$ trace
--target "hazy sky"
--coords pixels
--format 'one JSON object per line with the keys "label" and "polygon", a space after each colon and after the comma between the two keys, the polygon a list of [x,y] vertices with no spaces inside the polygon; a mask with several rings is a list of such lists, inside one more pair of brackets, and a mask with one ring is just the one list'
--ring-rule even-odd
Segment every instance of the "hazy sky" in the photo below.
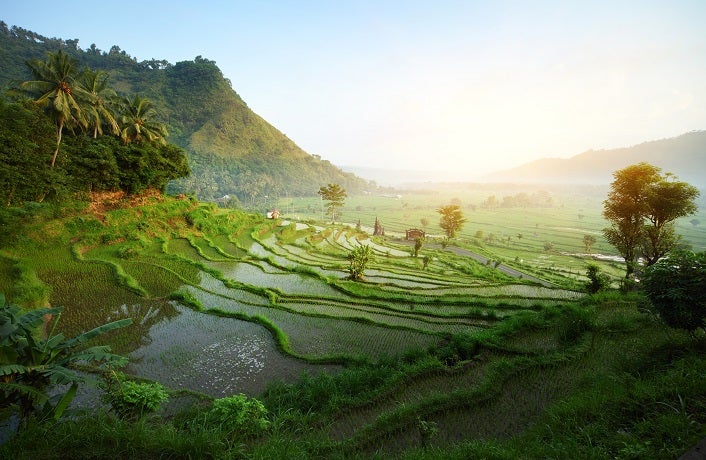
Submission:
{"label": "hazy sky", "polygon": [[76,39],[84,50],[94,43],[103,51],[115,44],[139,61],[154,58],[177,62],[200,56],[214,60],[250,107],[311,154],[317,154],[335,164],[422,170],[450,170],[470,178],[480,173],[512,167],[542,157],[569,157],[590,149],[622,147],[706,128],[706,1],[491,1],[403,0],[177,1],[63,2],[26,0],[3,3],[0,19],[49,37]]}

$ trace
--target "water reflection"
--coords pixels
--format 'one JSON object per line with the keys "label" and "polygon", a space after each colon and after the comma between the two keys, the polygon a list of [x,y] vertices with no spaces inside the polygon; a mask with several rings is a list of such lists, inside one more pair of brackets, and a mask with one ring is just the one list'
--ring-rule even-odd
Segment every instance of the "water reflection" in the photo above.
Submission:
{"label": "water reflection", "polygon": [[220,397],[242,392],[251,395],[260,394],[271,380],[293,381],[305,371],[312,374],[325,370],[334,370],[337,366],[316,366],[282,355],[277,349],[269,331],[258,325],[244,321],[199,313],[178,304],[173,305],[178,315],[163,318],[149,328],[148,339],[141,347],[128,355],[130,363],[126,369],[128,373],[142,377],[156,380],[173,389],[189,389]]}

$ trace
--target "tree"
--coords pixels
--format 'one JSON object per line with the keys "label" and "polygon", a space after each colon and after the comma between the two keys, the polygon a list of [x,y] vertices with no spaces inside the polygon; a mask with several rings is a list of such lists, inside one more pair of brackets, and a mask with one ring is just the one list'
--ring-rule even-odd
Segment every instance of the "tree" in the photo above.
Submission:
{"label": "tree", "polygon": [[601,268],[597,264],[593,263],[588,263],[587,268],[586,274],[588,281],[586,284],[587,291],[592,294],[597,293],[606,289],[610,286],[610,277],[606,274],[601,272]]}
{"label": "tree", "polygon": [[[0,407],[18,407],[21,419],[24,423],[35,411],[58,419],[72,400],[82,379],[70,366],[77,363],[99,363],[111,365],[124,365],[127,360],[120,356],[112,354],[108,346],[94,346],[82,349],[83,345],[96,336],[127,325],[133,321],[129,318],[116,321],[100,326],[71,339],[67,339],[61,334],[53,335],[60,317],[61,308],[44,308],[25,312],[15,305],[5,305],[5,297],[0,294]],[[37,329],[45,322],[45,316],[56,316],[45,339],[37,338]],[[70,385],[68,391],[55,397],[49,397],[49,390],[56,385]]]}
{"label": "tree", "polygon": [[328,201],[327,209],[331,215],[332,223],[335,223],[335,218],[336,210],[343,207],[347,195],[345,190],[338,184],[329,183],[327,186],[321,186],[318,192],[322,199]]}
{"label": "tree", "polygon": [[587,235],[589,234],[585,235],[584,234],[583,241],[585,248],[585,253],[587,254],[591,254],[591,249],[593,244],[595,244],[596,240],[596,238],[592,235]]}
{"label": "tree", "polygon": [[413,251],[413,255],[415,258],[418,257],[419,252],[422,248],[425,241],[424,237],[420,237],[415,239],[414,249]]}
{"label": "tree", "polygon": [[700,223],[701,222],[697,219],[693,219],[689,221],[691,223],[693,227],[697,227]]}
{"label": "tree", "polygon": [[672,174],[661,175],[661,168],[642,162],[614,172],[614,177],[608,197],[604,202],[604,216],[612,225],[603,230],[604,236],[622,255],[626,263],[626,278],[630,278],[636,270],[639,256],[643,256],[647,267],[653,264],[674,247],[678,240],[674,232],[672,223],[676,218],[691,214],[697,209],[694,200],[699,193],[696,188],[686,183],[677,181]]}
{"label": "tree", "polygon": [[666,257],[646,269],[641,281],[643,287],[652,305],[662,319],[668,326],[689,331],[693,334],[696,329],[700,328],[706,330],[706,268],[706,252],[696,253],[690,251],[674,250]]}
{"label": "tree", "polygon": [[421,218],[420,221],[422,228],[426,230],[429,224],[429,220],[426,218]]}
{"label": "tree", "polygon": [[440,207],[437,211],[441,216],[440,221],[440,226],[445,232],[448,238],[453,238],[467,220],[463,216],[463,214],[459,206],[454,204],[451,204]]}
{"label": "tree", "polygon": [[45,108],[56,122],[56,147],[51,160],[51,169],[54,167],[61,143],[63,128],[67,125],[85,125],[86,121],[79,102],[81,96],[85,96],[85,92],[74,82],[78,74],[77,61],[61,51],[55,53],[49,53],[46,61],[37,60],[29,61],[27,64],[31,71],[34,80],[24,81],[20,86],[32,94],[36,96],[36,103]]}
{"label": "tree", "polygon": [[359,245],[350,252],[347,257],[350,263],[349,270],[350,279],[355,280],[361,280],[364,276],[364,272],[368,265],[373,260],[374,254],[370,245]]}
{"label": "tree", "polygon": [[645,218],[648,223],[643,229],[645,236],[642,241],[641,250],[647,266],[652,265],[671,250],[678,243],[678,237],[675,232],[673,223],[677,218],[693,214],[698,210],[694,200],[700,195],[698,189],[688,183],[677,181],[674,175],[667,173],[663,178],[648,189],[645,202],[646,206]]}
{"label": "tree", "polygon": [[165,138],[168,134],[166,127],[157,120],[157,112],[152,102],[148,99],[136,95],[131,99],[126,97],[123,101],[122,108],[120,136],[124,143],[139,142],[144,140],[164,144],[166,143]]}
{"label": "tree", "polygon": [[87,126],[93,130],[93,137],[97,138],[99,134],[103,134],[103,125],[105,124],[109,126],[113,134],[117,135],[120,131],[114,114],[110,107],[110,101],[115,99],[117,96],[114,90],[108,86],[108,73],[104,71],[94,71],[87,69],[82,72],[77,81],[78,85],[85,93],[87,99],[84,105]]}

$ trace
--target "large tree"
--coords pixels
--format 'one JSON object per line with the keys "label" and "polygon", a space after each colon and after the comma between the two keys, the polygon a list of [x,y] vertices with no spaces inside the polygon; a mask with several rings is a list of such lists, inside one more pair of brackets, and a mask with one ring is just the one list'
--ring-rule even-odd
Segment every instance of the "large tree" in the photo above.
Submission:
{"label": "large tree", "polygon": [[335,218],[336,210],[343,207],[347,195],[345,190],[338,184],[332,184],[330,183],[325,186],[321,186],[318,192],[322,199],[328,201],[327,208],[331,215],[332,223],[335,223]]}
{"label": "large tree", "polygon": [[691,214],[697,209],[694,200],[699,193],[695,187],[679,181],[669,173],[662,175],[661,168],[642,162],[614,172],[614,177],[608,197],[604,202],[604,216],[612,225],[602,231],[608,242],[617,248],[626,262],[626,279],[636,271],[639,257],[643,256],[646,266],[654,264],[665,254],[674,247],[678,239],[674,231],[672,222],[677,218]]}
{"label": "large tree", "polygon": [[56,123],[56,147],[51,160],[51,168],[54,167],[61,143],[62,135],[65,126],[86,125],[85,116],[81,109],[80,101],[87,94],[75,82],[78,75],[78,62],[61,51],[54,53],[48,53],[47,61],[37,60],[29,61],[27,64],[31,71],[33,79],[22,83],[21,87],[36,97],[36,102],[46,108]]}
{"label": "large tree", "polygon": [[459,206],[454,204],[451,204],[440,207],[437,211],[441,216],[440,221],[440,226],[449,238],[453,238],[467,220],[463,216],[463,214]]}

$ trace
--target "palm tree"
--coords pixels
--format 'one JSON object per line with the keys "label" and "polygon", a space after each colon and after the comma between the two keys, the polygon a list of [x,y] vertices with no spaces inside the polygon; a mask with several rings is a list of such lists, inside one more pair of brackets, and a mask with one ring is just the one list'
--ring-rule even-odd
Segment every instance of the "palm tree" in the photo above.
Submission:
{"label": "palm tree", "polygon": [[47,109],[57,123],[56,140],[56,148],[51,161],[51,167],[54,167],[59,151],[63,129],[67,124],[71,126],[78,125],[85,125],[85,119],[78,100],[85,92],[75,84],[77,73],[77,61],[61,51],[55,53],[48,53],[47,61],[35,60],[27,62],[34,79],[22,83],[20,87],[37,96],[36,102]]}
{"label": "palm tree", "polygon": [[165,138],[168,134],[166,127],[157,120],[157,112],[149,99],[135,95],[133,99],[125,98],[123,102],[123,113],[120,119],[122,127],[120,132],[120,136],[124,143],[137,142],[144,140],[166,144]]}
{"label": "palm tree", "polygon": [[103,134],[103,123],[109,126],[113,134],[119,134],[120,130],[116,119],[110,106],[110,101],[116,99],[116,94],[114,90],[108,86],[108,74],[104,71],[94,71],[87,68],[79,77],[77,82],[80,88],[85,91],[88,98],[84,107],[88,126],[93,128],[93,137],[96,138],[99,134]]}

